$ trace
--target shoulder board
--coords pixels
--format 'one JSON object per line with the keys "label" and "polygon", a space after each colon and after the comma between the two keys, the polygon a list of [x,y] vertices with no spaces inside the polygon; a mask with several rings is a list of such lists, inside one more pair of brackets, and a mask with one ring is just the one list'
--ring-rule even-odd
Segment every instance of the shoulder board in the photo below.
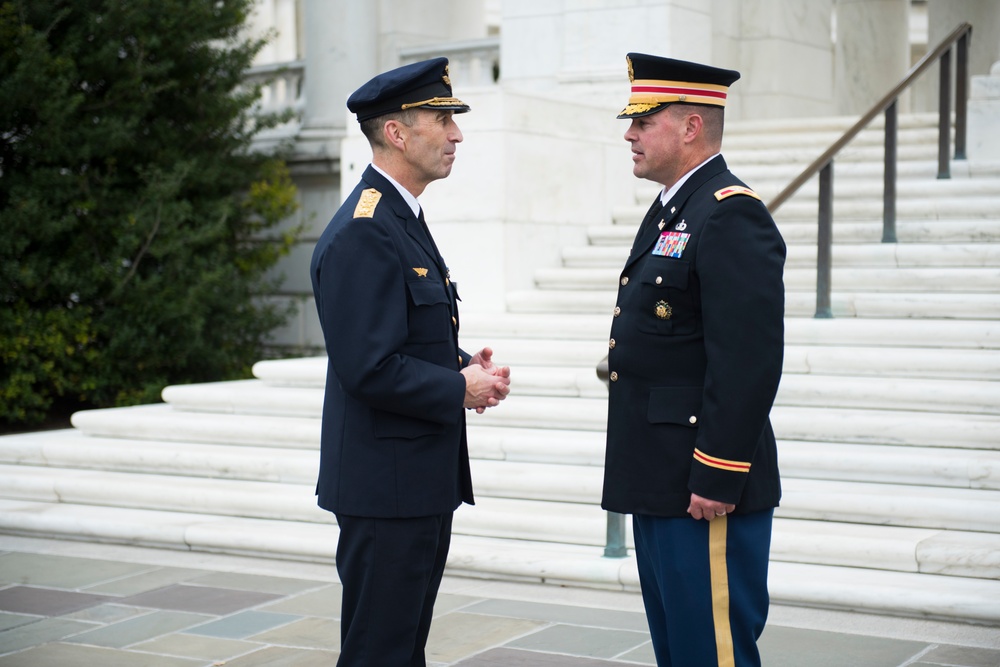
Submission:
{"label": "shoulder board", "polygon": [[730,196],[740,194],[749,196],[759,200],[761,199],[759,195],[747,187],[734,185],[723,188],[714,193],[716,199],[720,201]]}
{"label": "shoulder board", "polygon": [[374,189],[365,189],[362,193],[354,212],[354,218],[372,218],[382,195],[380,192]]}

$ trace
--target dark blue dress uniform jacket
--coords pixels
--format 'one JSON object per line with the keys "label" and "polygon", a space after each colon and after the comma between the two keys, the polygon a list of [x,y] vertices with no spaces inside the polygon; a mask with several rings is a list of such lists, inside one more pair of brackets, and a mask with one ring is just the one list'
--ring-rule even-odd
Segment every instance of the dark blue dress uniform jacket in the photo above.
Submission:
{"label": "dark blue dress uniform jacket", "polygon": [[465,380],[459,372],[469,359],[458,347],[457,292],[430,237],[394,186],[370,166],[359,183],[334,216],[318,242],[311,262],[311,276],[329,359],[322,419],[321,458],[317,490],[319,506],[332,512],[361,517],[398,518],[444,514],[473,499],[464,413]]}
{"label": "dark blue dress uniform jacket", "polygon": [[737,505],[736,514],[778,506],[780,494],[776,446],[769,415],[780,379],[783,353],[783,267],[786,247],[766,207],[759,199],[738,189],[746,186],[729,172],[721,155],[697,170],[659,213],[657,199],[638,233],[622,273],[609,344],[609,410],[603,507],[611,511],[670,517],[685,517],[691,493]]}

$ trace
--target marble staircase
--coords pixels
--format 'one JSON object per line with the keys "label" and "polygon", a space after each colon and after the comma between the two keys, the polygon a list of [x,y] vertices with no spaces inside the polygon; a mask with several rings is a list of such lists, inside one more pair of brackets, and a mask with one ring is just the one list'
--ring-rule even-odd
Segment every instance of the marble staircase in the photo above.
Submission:
{"label": "marble staircase", "polygon": [[[898,244],[881,244],[881,133],[867,131],[838,158],[835,169],[833,319],[814,319],[816,193],[811,182],[775,216],[789,246],[785,371],[772,417],[780,444],[785,499],[776,514],[770,582],[775,602],[1000,625],[1000,212],[1000,165],[953,164],[953,179],[937,180],[935,117],[907,116],[900,118]],[[0,437],[0,532],[332,562],[338,533],[331,516],[317,508],[313,497],[325,361],[311,358],[259,362],[253,380],[167,387],[163,404],[76,413],[73,429]],[[633,590],[638,586],[634,558],[603,558],[607,515],[599,509],[607,390],[594,373],[604,354],[619,269],[655,185],[637,181],[635,201],[622,204],[609,224],[588,229],[589,245],[564,248],[562,267],[538,270],[535,289],[510,294],[502,317],[463,315],[463,348],[492,345],[499,361],[513,366],[515,392],[500,408],[469,417],[477,505],[458,510],[449,570],[452,574]],[[730,125],[724,152],[732,168],[767,200],[850,125],[850,118]]]}

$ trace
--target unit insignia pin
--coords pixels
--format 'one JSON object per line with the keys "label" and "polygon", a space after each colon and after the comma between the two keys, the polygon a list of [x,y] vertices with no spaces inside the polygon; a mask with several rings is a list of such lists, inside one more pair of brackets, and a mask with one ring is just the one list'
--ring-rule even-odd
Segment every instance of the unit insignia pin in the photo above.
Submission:
{"label": "unit insignia pin", "polygon": [[661,231],[663,229],[665,225],[665,221],[663,220],[662,220],[658,223],[658,227]]}
{"label": "unit insignia pin", "polygon": [[419,277],[426,277],[428,270],[427,268],[423,268],[413,267],[413,269]]}
{"label": "unit insignia pin", "polygon": [[672,314],[672,308],[666,301],[660,300],[655,305],[655,315],[660,319],[667,320],[671,318]]}
{"label": "unit insignia pin", "polygon": [[676,230],[682,231],[687,228],[686,222],[682,219],[675,227]]}
{"label": "unit insignia pin", "polygon": [[672,214],[676,212],[676,207],[671,207],[670,212]]}

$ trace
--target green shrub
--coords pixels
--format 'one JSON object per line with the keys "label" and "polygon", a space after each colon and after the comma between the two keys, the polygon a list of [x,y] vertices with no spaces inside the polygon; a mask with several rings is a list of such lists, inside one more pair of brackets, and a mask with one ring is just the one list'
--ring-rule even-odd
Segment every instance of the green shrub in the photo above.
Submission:
{"label": "green shrub", "polygon": [[40,422],[66,406],[110,406],[155,401],[166,384],[246,377],[250,365],[262,356],[266,337],[288,315],[260,296],[277,289],[268,272],[292,244],[298,229],[280,235],[273,229],[297,209],[295,188],[280,156],[251,151],[254,135],[286,119],[253,114],[259,89],[244,85],[245,73],[265,41],[247,38],[241,30],[254,0],[12,0],[0,3],[0,425],[9,429]]}

